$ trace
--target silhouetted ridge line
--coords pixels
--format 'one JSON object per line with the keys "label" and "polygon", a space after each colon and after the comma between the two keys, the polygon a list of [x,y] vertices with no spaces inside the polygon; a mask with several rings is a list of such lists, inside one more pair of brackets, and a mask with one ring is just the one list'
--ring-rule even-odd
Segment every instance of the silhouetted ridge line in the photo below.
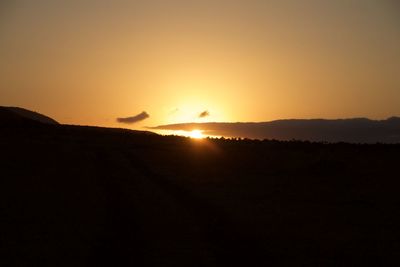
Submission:
{"label": "silhouetted ridge line", "polygon": [[54,125],[59,124],[57,121],[49,117],[39,113],[22,108],[18,107],[0,107],[1,117],[0,117],[2,122],[22,121],[21,120],[21,119],[25,119],[34,121],[47,124],[52,124]]}

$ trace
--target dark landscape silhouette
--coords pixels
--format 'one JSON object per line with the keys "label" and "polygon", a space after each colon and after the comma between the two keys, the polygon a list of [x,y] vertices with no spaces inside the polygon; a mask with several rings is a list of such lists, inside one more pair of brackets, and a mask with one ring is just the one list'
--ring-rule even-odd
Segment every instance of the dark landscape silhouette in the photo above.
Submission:
{"label": "dark landscape silhouette", "polygon": [[[177,136],[162,136],[146,131],[62,125],[41,114],[13,108],[0,108],[1,216],[0,266],[395,266],[399,259],[400,215],[399,144],[361,144],[337,143],[329,144],[305,141],[282,141],[220,138],[196,140]],[[399,119],[395,118],[384,123],[396,125]],[[354,120],[362,125],[375,122]]]}

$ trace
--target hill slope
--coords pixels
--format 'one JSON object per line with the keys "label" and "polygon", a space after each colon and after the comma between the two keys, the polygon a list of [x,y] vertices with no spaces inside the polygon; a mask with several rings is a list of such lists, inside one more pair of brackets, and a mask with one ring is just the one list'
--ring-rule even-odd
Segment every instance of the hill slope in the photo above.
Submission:
{"label": "hill slope", "polygon": [[43,124],[41,127],[0,127],[1,169],[0,192],[1,227],[0,266],[344,266],[391,266],[398,258],[400,231],[400,219],[397,170],[399,145],[356,145],[342,144],[330,145],[296,142],[209,140],[192,140],[180,137],[167,137],[125,130]]}
{"label": "hill slope", "polygon": [[51,118],[42,114],[25,109],[17,107],[4,107],[0,106],[0,122],[5,123],[5,122],[9,123],[14,122],[20,122],[25,121],[26,124],[28,119],[29,120],[47,124],[59,124],[58,122]]}

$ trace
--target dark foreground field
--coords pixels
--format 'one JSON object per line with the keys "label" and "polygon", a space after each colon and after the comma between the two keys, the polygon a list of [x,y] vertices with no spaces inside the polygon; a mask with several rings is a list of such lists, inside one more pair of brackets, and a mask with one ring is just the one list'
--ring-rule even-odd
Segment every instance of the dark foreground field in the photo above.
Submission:
{"label": "dark foreground field", "polygon": [[399,145],[360,145],[338,144],[332,145],[295,142],[213,140],[198,141],[179,137],[163,137],[152,134],[112,129],[21,123],[0,126],[0,202],[1,214],[0,266],[366,266],[395,266],[400,255],[400,204]]}

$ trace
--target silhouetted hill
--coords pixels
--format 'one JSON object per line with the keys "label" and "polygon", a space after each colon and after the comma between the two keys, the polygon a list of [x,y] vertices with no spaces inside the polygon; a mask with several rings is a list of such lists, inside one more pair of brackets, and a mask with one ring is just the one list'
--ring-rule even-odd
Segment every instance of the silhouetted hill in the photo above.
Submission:
{"label": "silhouetted hill", "polygon": [[0,106],[0,122],[3,123],[16,123],[25,121],[30,120],[42,123],[51,124],[59,124],[58,122],[51,118],[36,112],[35,112],[25,109],[17,107],[4,107]]}
{"label": "silhouetted hill", "polygon": [[193,140],[181,137],[165,137],[149,133],[115,129],[44,124],[33,127],[23,125],[0,127],[0,229],[0,266],[237,266],[398,266],[400,246],[400,227],[398,160],[400,145],[363,145],[245,140],[240,141],[219,139]]}
{"label": "silhouetted hill", "polygon": [[233,137],[243,137],[255,139],[298,140],[320,142],[339,142],[362,143],[400,143],[400,118],[393,117],[386,120],[376,121],[363,118],[331,120],[318,119],[306,120],[280,120],[268,122],[250,123],[219,123],[215,122],[211,123],[188,123],[164,125],[149,128],[151,129],[166,130],[185,130],[190,131],[194,129],[203,130],[206,135]]}

